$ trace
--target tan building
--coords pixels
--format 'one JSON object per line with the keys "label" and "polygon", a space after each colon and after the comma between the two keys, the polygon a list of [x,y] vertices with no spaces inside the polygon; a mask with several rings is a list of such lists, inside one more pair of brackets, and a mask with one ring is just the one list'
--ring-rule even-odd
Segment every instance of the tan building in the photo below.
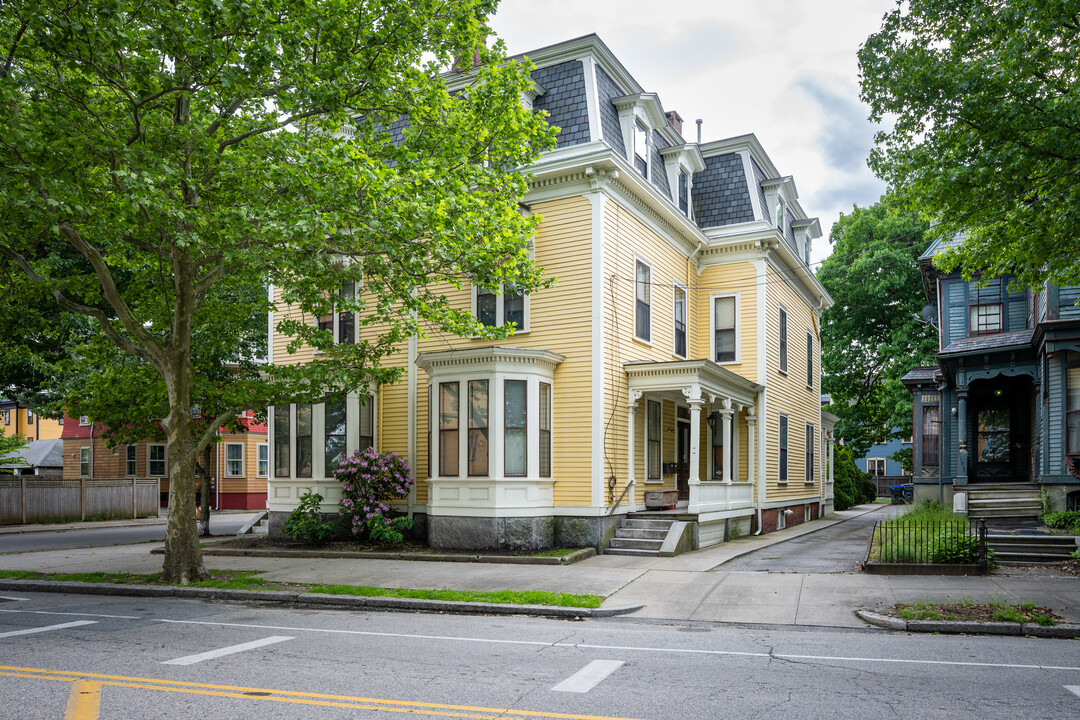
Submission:
{"label": "tan building", "polygon": [[[88,418],[65,417],[63,440],[63,475],[65,479],[89,478],[94,479],[147,478],[158,479],[161,507],[168,506],[169,470],[165,443],[145,440],[133,444],[111,447],[101,436],[102,424],[90,422]],[[257,421],[249,410],[241,417],[247,428],[247,432],[236,434],[219,431],[218,441],[211,445],[211,476],[213,480],[213,495],[210,506],[222,509],[265,509],[269,468],[269,451],[265,424]]]}
{"label": "tan building", "polygon": [[[668,516],[689,521],[673,544],[684,549],[797,523],[831,511],[832,488],[826,477],[831,428],[824,432],[820,402],[820,315],[833,302],[809,268],[810,243],[822,234],[817,219],[806,217],[792,178],[780,172],[753,135],[700,144],[683,139],[681,118],[641,87],[595,35],[527,53],[536,66],[534,108],[546,110],[561,130],[557,147],[531,168],[530,190],[523,202],[543,219],[530,247],[535,260],[558,284],[525,297],[476,288],[444,289],[452,305],[471,310],[483,324],[515,323],[515,335],[499,342],[470,338],[411,339],[392,360],[405,369],[400,382],[379,388],[365,406],[354,396],[334,407],[299,405],[272,408],[270,435],[275,467],[269,480],[272,533],[309,487],[324,495],[326,512],[335,512],[340,493],[329,473],[344,435],[347,454],[368,444],[406,456],[418,479],[408,507],[426,522],[429,543],[438,547],[515,548],[573,545],[635,551],[635,542],[608,541],[622,519],[655,506],[675,506]],[[312,351],[287,354],[288,336],[272,335],[270,362],[304,363]],[[270,323],[299,314],[280,304]],[[345,341],[357,342],[357,322],[346,322]],[[466,81],[451,75],[451,90]],[[330,329],[341,339],[336,315]],[[659,551],[637,542],[639,552]]]}

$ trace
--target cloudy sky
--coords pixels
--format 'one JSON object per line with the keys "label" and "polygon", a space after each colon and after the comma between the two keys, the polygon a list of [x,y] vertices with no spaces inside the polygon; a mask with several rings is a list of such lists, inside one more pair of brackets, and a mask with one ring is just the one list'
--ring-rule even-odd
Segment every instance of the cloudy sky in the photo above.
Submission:
{"label": "cloudy sky", "polygon": [[819,261],[828,254],[828,231],[841,212],[874,203],[885,188],[865,166],[873,135],[867,109],[859,100],[856,52],[868,35],[879,29],[882,16],[895,5],[895,0],[773,0],[769,2],[685,0],[671,4],[640,0],[504,0],[490,25],[514,55],[595,31],[645,89],[658,94],[665,110],[677,110],[684,119],[686,139],[695,140],[694,120],[703,119],[703,142],[754,132],[782,174],[792,174],[806,213],[820,218],[824,235],[816,244],[812,260]]}

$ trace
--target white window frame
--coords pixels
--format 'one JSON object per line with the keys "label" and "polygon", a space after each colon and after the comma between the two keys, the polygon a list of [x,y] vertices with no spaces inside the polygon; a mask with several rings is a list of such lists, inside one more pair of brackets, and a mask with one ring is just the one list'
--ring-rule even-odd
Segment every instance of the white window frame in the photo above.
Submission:
{"label": "white window frame", "polygon": [[264,478],[269,476],[269,444],[265,442],[257,443],[257,477]]}
{"label": "white window frame", "polygon": [[790,347],[789,334],[790,319],[788,311],[784,305],[778,305],[778,371],[787,376],[790,365]]}
{"label": "white window frame", "polygon": [[[780,412],[778,422],[778,446],[777,450],[778,470],[778,474],[777,478],[778,484],[785,485],[790,481],[790,470],[791,460],[790,456],[791,440],[791,427],[789,415]],[[786,440],[785,442],[783,430],[786,425]]]}
{"label": "white window frame", "polygon": [[[530,293],[523,293],[523,320],[522,327],[515,328],[514,332],[515,336],[530,332]],[[496,294],[496,322],[495,327],[500,327],[505,324],[504,284],[500,284]],[[478,322],[478,296],[482,288],[474,283],[472,287],[471,300],[471,314]]]}
{"label": "white window frame", "polygon": [[[883,477],[887,476],[887,463],[885,458],[869,457],[866,460],[866,472],[873,477]],[[872,468],[877,466],[878,462],[883,470],[882,474],[876,474]]]}
{"label": "white window frame", "polygon": [[[340,315],[342,311],[338,311],[338,303],[334,301],[331,312],[332,322],[330,327],[333,337],[333,344],[356,344],[358,340],[359,329],[357,312],[353,312],[353,330],[351,343],[340,343]],[[360,291],[359,282],[353,280],[353,295],[354,299]],[[314,326],[319,328],[320,315],[314,316]],[[323,352],[317,348],[312,348],[315,353]],[[335,297],[341,297],[340,287]]]}
{"label": "white window frame", "polygon": [[806,466],[804,469],[804,479],[807,484],[814,484],[816,480],[816,468],[814,467],[817,461],[816,434],[816,426],[812,423],[806,423],[804,430],[804,462]]}
{"label": "white window frame", "polygon": [[[672,342],[672,354],[681,359],[685,359],[689,356],[690,342],[690,326],[689,295],[687,287],[677,281],[673,281],[672,296],[672,329],[673,333]],[[683,354],[679,354],[677,350],[677,329],[675,324],[677,319],[676,311],[677,303],[677,297],[679,292],[683,292],[683,330],[686,350]],[[635,297],[635,308],[636,306],[636,295]]]}
{"label": "white window frame", "polygon": [[79,459],[80,465],[79,473],[80,477],[89,477],[90,473],[90,446],[81,446],[80,449]]}
{"label": "white window frame", "polygon": [[88,416],[83,415],[79,417],[79,422],[80,426],[89,426],[90,422]]}
{"label": "white window frame", "polygon": [[814,357],[815,353],[814,336],[812,331],[808,328],[806,331],[807,345],[806,370],[807,388],[812,390],[814,386],[813,382],[815,377],[814,372]]}
{"label": "white window frame", "polygon": [[[741,363],[741,345],[740,338],[741,298],[739,292],[728,292],[726,293],[711,293],[709,303],[710,353],[709,358],[718,364],[722,365],[737,364]],[[735,321],[735,359],[730,361],[716,361],[716,329],[715,307],[716,299],[733,297],[735,301],[734,313]]]}
{"label": "white window frame", "polygon": [[[633,340],[652,346],[653,331],[655,323],[653,321],[654,298],[652,277],[654,273],[653,264],[647,259],[637,253],[634,253],[633,271],[631,276],[633,280],[634,317],[633,332]],[[647,283],[649,290],[648,312],[649,316],[649,338],[644,338],[638,335],[638,323],[637,288],[638,284],[637,273],[639,263],[648,269],[648,279]]]}
{"label": "white window frame", "polygon": [[[244,477],[244,467],[245,463],[244,450],[244,443],[228,442],[223,445],[225,445],[225,476],[232,478]],[[239,472],[233,472],[231,468],[231,463],[238,462],[229,457],[229,450],[234,447],[240,447],[239,468]]]}
{"label": "white window frame", "polygon": [[4,424],[6,425],[10,425],[10,410],[5,410],[3,411],[4,415]]}
{"label": "white window frame", "polygon": [[[645,411],[644,415],[645,423],[645,450],[644,454],[646,483],[663,484],[663,403],[659,400],[647,400],[645,404]],[[649,431],[649,412],[652,405],[658,407],[659,438],[651,438]],[[655,477],[650,475],[650,465],[652,442],[656,442],[657,464],[659,472]]]}
{"label": "white window frame", "polygon": [[[632,144],[630,161],[636,171],[640,173],[645,179],[651,179],[651,164],[650,160],[652,140],[652,129],[649,124],[635,114],[631,132]],[[638,153],[638,135],[640,129],[645,138],[643,153]],[[644,160],[645,168],[643,173],[637,164],[637,160],[639,157]]]}
{"label": "white window frame", "polygon": [[32,410],[28,408],[27,411],[27,424],[32,424],[34,421],[34,414]]}
{"label": "white window frame", "polygon": [[125,456],[125,469],[127,477],[133,477],[137,475],[137,446],[133,444],[126,445]]}
{"label": "white window frame", "polygon": [[[167,461],[167,453],[165,444],[155,443],[147,445],[147,468],[149,477],[166,477],[168,472]],[[154,448],[162,448],[162,459],[156,461],[152,458]],[[154,473],[154,464],[160,462],[163,470],[159,473]]]}

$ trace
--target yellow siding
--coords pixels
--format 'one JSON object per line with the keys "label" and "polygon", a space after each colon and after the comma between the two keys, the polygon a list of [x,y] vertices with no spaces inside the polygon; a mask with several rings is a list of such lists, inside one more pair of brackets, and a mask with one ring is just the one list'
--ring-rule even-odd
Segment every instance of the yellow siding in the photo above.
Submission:
{"label": "yellow siding", "polygon": [[[818,494],[820,470],[816,471],[813,484],[805,483],[805,443],[807,422],[815,426],[815,443],[820,440],[820,375],[818,365],[820,338],[815,314],[800,296],[770,266],[767,270],[766,293],[766,338],[767,417],[765,426],[767,497],[770,501]],[[788,457],[788,481],[786,485],[779,483],[779,413],[789,415]],[[786,310],[788,333],[788,374],[779,371],[779,309],[782,304]],[[814,387],[808,388],[806,382],[806,330],[813,334]]]}
{"label": "yellow siding", "polygon": [[695,309],[690,315],[691,328],[689,342],[693,357],[714,359],[711,334],[712,296],[733,294],[737,296],[738,315],[736,319],[736,334],[738,346],[737,363],[723,363],[724,367],[750,380],[757,381],[757,284],[756,269],[752,263],[741,262],[706,267],[695,281],[692,291],[693,299],[690,305]]}

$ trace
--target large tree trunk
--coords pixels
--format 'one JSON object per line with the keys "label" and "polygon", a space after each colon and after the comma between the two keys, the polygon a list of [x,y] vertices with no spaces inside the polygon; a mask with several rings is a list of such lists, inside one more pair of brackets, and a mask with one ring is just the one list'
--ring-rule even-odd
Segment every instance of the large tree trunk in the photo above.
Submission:
{"label": "large tree trunk", "polygon": [[201,500],[199,512],[199,529],[198,533],[200,537],[210,537],[210,504],[211,482],[210,464],[211,456],[211,447],[209,443],[205,447],[203,453],[203,460],[199,466],[201,485]]}

